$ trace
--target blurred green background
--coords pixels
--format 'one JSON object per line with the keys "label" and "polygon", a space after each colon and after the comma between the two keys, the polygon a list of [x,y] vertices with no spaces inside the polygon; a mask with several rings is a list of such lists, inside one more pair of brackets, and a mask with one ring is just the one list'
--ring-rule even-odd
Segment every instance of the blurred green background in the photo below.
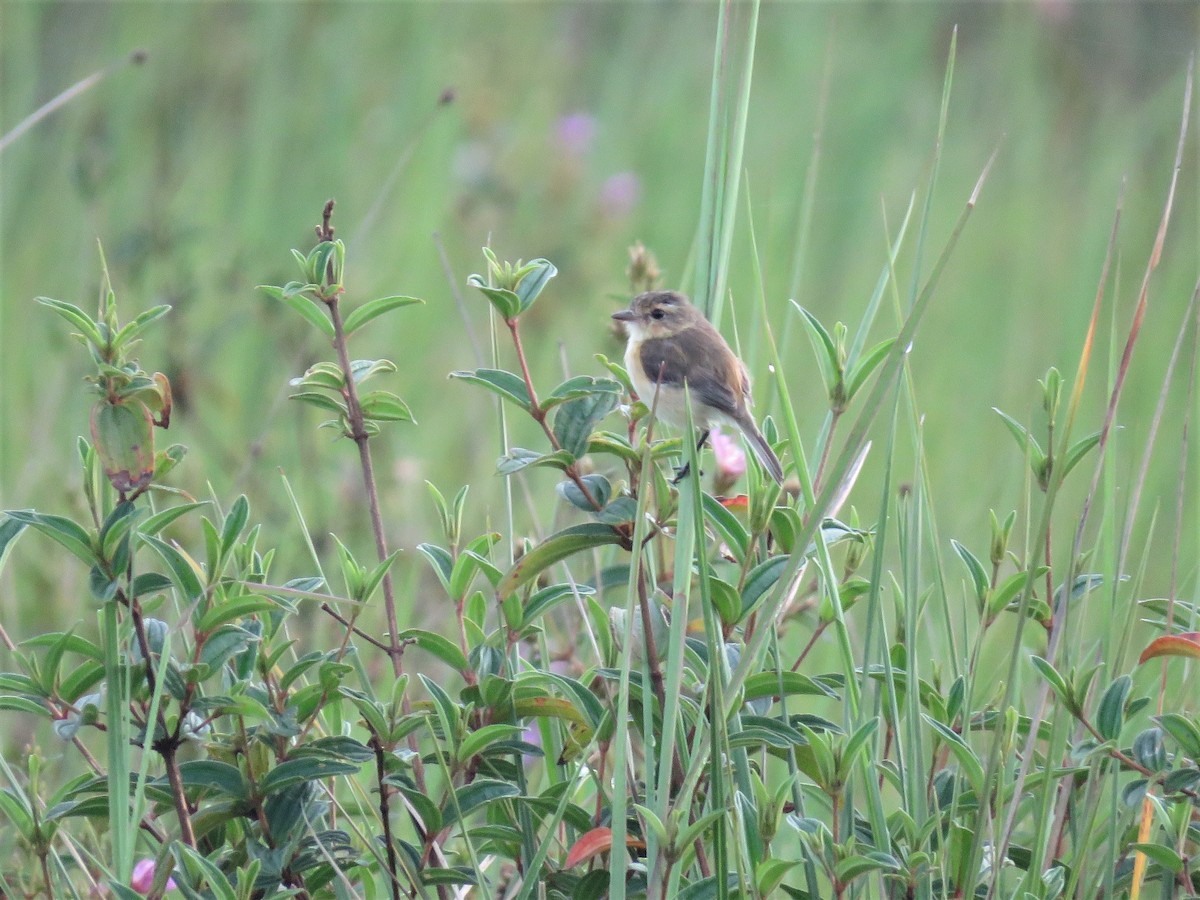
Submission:
{"label": "blurred green background", "polygon": [[[607,316],[628,298],[627,247],[639,239],[658,255],[667,287],[683,284],[699,209],[717,8],[713,3],[4,4],[0,5],[0,134],[80,78],[115,64],[105,79],[0,153],[0,506],[81,512],[73,438],[86,432],[85,360],[57,318],[31,301],[42,294],[94,308],[100,269],[95,240],[103,242],[124,316],[164,301],[176,310],[147,340],[141,362],[170,375],[178,408],[168,438],[191,449],[177,483],[223,502],[248,492],[266,545],[281,545],[278,579],[311,571],[278,472],[291,478],[316,536],[335,531],[366,556],[370,547],[354,448],[314,429],[321,416],[286,400],[288,379],[331,352],[305,323],[254,288],[295,278],[289,247],[309,248],[324,200],[335,197],[337,234],[349,242],[349,301],[401,292],[428,302],[381,321],[351,349],[355,357],[390,356],[401,370],[391,385],[409,401],[420,424],[390,429],[374,444],[391,542],[407,550],[436,534],[425,478],[449,492],[470,482],[472,526],[498,520],[502,506],[492,397],[445,376],[478,363],[454,296],[457,291],[486,354],[486,304],[464,288],[489,240],[501,257],[549,257],[561,270],[524,326],[536,382],[552,386],[562,373],[600,373],[592,354],[620,355]],[[911,355],[941,529],[985,552],[987,508],[1018,506],[1025,465],[991,406],[1037,423],[1036,381],[1050,364],[1074,373],[1123,178],[1118,290],[1110,295],[1080,429],[1100,427],[1112,322],[1123,336],[1165,198],[1200,5],[1181,3],[1075,4],[1043,1],[1006,4],[765,3],[761,14],[745,164],[766,290],[806,437],[814,441],[825,409],[811,350],[787,301],[790,294],[824,320],[856,323],[884,265],[887,236],[928,181],[951,29],[960,35],[948,127],[925,268],[945,239],[987,159],[999,147],[995,166]],[[1173,339],[1197,275],[1197,151],[1193,137],[1122,420],[1117,472],[1133,473]],[[23,541],[0,606],[14,638],[86,614],[86,574]],[[744,204],[729,279],[745,358],[764,381],[763,335],[753,329],[754,273]],[[1144,507],[1173,509],[1184,393],[1174,391]],[[423,560],[407,551],[399,571],[418,622],[436,606],[420,600]],[[811,231],[798,264],[796,252],[804,185],[814,164]],[[547,527],[554,496],[551,472],[528,478]],[[867,466],[860,503],[875,509],[877,475]],[[540,447],[536,432],[519,422],[513,443]],[[885,338],[893,323],[890,301],[873,338]],[[911,253],[900,261],[903,291],[913,278]],[[140,67],[120,62],[138,48],[149,54]],[[1165,590],[1165,567],[1150,583]]]}

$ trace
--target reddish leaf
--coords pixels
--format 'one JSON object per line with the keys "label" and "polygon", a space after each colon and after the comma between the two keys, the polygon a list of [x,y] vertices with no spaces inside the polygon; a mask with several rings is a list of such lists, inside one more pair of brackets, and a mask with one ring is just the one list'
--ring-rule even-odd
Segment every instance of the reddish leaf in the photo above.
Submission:
{"label": "reddish leaf", "polygon": [[[563,869],[570,869],[586,861],[599,854],[611,850],[612,834],[610,827],[598,827],[582,835],[571,848],[563,865]],[[645,842],[633,837],[626,837],[627,847],[634,849],[645,849]]]}
{"label": "reddish leaf", "polygon": [[718,497],[717,499],[720,504],[726,508],[738,512],[746,512],[749,507],[749,499],[747,494],[740,494],[730,497]]}
{"label": "reddish leaf", "polygon": [[1180,656],[1200,660],[1200,632],[1188,632],[1179,634],[1160,637],[1154,640],[1148,645],[1139,658],[1139,664],[1143,663],[1152,658],[1163,656]]}

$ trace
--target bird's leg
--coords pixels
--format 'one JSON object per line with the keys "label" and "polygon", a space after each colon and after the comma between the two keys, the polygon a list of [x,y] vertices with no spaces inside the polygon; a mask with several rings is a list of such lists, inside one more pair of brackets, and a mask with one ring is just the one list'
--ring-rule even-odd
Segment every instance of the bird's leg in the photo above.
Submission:
{"label": "bird's leg", "polygon": [[[690,463],[686,462],[677,469],[672,484],[675,485],[679,484],[690,473]],[[697,452],[701,451],[707,442],[710,433],[710,429],[705,429],[701,434],[696,446]]]}

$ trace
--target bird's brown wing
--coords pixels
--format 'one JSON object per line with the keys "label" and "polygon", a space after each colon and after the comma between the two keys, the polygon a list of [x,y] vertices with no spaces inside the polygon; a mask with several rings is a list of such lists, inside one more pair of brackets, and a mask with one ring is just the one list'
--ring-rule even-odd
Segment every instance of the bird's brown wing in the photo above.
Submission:
{"label": "bird's brown wing", "polygon": [[681,388],[685,379],[694,398],[705,405],[737,417],[744,408],[745,381],[741,364],[729,350],[716,330],[697,326],[679,332],[667,339],[654,339],[643,341],[640,352],[640,361],[647,380]]}

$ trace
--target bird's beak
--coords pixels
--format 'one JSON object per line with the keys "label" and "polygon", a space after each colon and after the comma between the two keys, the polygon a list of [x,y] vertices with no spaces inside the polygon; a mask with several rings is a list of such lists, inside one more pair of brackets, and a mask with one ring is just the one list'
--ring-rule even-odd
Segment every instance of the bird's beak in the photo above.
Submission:
{"label": "bird's beak", "polygon": [[612,319],[624,322],[632,321],[636,319],[636,315],[630,309],[625,309],[612,314]]}

